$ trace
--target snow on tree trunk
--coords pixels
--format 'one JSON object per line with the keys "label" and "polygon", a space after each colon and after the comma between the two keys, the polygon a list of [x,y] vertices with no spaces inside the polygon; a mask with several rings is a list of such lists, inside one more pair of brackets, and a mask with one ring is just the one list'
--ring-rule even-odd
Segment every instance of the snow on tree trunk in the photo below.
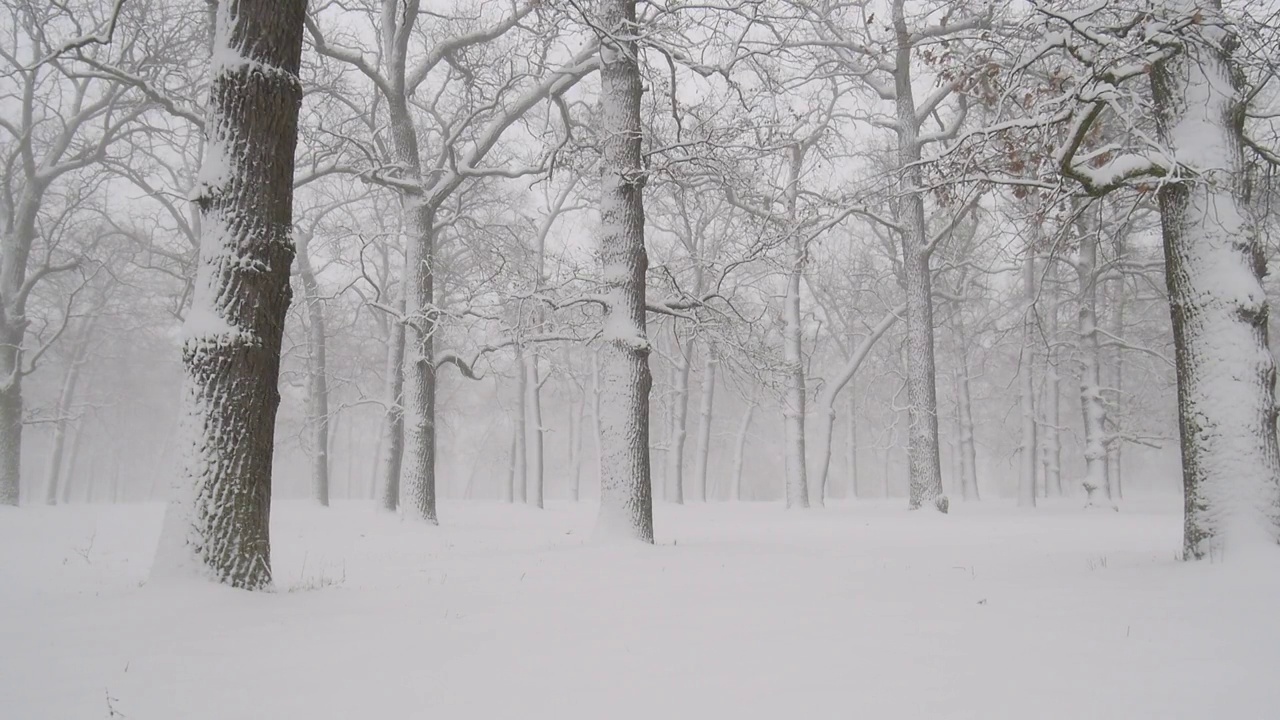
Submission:
{"label": "snow on tree trunk", "polygon": [[1045,313],[1045,333],[1048,344],[1045,354],[1044,398],[1042,410],[1042,462],[1046,496],[1051,492],[1059,496],[1063,495],[1061,468],[1061,444],[1059,432],[1061,421],[1061,379],[1058,373],[1058,362],[1057,339],[1059,324],[1059,307],[1056,263],[1051,262],[1047,274],[1047,287],[1042,294],[1047,298]]}
{"label": "snow on tree trunk", "polygon": [[672,374],[671,407],[669,437],[667,451],[667,474],[668,500],[680,504],[684,503],[686,496],[683,471],[684,463],[684,451],[687,434],[687,424],[690,366],[689,355],[693,350],[693,343],[690,342],[681,347],[678,337],[672,348],[674,363]]}
{"label": "snow on tree trunk", "polygon": [[[384,456],[381,469],[382,475],[379,494],[379,506],[384,510],[394,512],[399,508],[401,470],[403,455],[403,384],[404,375],[403,368],[406,340],[405,324],[397,321],[389,326],[386,366],[386,385],[387,407],[384,414],[382,430],[383,434]],[[400,314],[404,313],[404,302],[402,296],[396,306]]]}
{"label": "snow on tree trunk", "polygon": [[[783,306],[783,360],[785,376],[785,386],[782,402],[784,422],[785,492],[786,508],[808,508],[811,500],[806,465],[805,428],[807,395],[803,349],[803,322],[801,308],[801,288],[806,262],[807,251],[803,235],[795,230],[799,189],[799,180],[805,152],[799,145],[792,148],[787,191],[787,210],[792,232],[790,265]],[[821,496],[812,499],[815,504],[822,505]]]}
{"label": "snow on tree trunk", "polygon": [[850,498],[857,498],[859,494],[858,470],[857,405],[856,396],[852,387],[849,391],[846,428],[845,462],[848,478]]}
{"label": "snow on tree trunk", "polygon": [[523,356],[524,387],[526,392],[524,407],[526,413],[525,426],[525,443],[528,502],[540,509],[544,507],[544,434],[541,401],[541,382],[537,353],[534,349]]}
{"label": "snow on tree trunk", "polygon": [[19,505],[21,485],[21,461],[23,418],[22,376],[19,366],[21,359],[20,348],[24,333],[21,326],[14,328],[12,323],[0,322],[0,378],[4,378],[0,388],[0,505]]}
{"label": "snow on tree trunk", "polygon": [[502,499],[508,503],[514,503],[514,489],[517,478],[517,468],[516,461],[519,448],[518,440],[519,436],[519,427],[513,427],[512,430],[508,458],[508,470],[507,481],[502,489]]}
{"label": "snow on tree trunk", "polygon": [[310,436],[312,491],[312,499],[322,506],[329,506],[330,477],[329,466],[329,419],[327,369],[327,343],[322,300],[319,296],[319,289],[309,258],[309,235],[304,232],[297,235],[297,260],[307,318],[308,373],[307,423]]}
{"label": "snow on tree trunk", "polygon": [[908,436],[909,508],[917,509],[927,505],[943,513],[947,512],[949,503],[942,488],[937,410],[933,312],[928,242],[920,168],[921,151],[911,75],[913,36],[906,23],[904,3],[899,0],[893,5],[893,21],[896,38],[896,70],[894,74],[897,146],[898,186],[894,203],[895,219],[901,227],[900,238],[906,299],[906,377],[909,421]]}
{"label": "snow on tree trunk", "polygon": [[66,439],[70,424],[70,417],[81,370],[86,361],[95,317],[86,322],[81,336],[72,355],[72,359],[65,374],[56,409],[57,415],[54,422],[54,433],[46,471],[45,494],[45,504],[54,505],[58,503],[61,479],[63,474]]}
{"label": "snow on tree trunk", "polygon": [[528,453],[527,449],[528,433],[528,392],[527,387],[528,377],[524,370],[525,364],[522,347],[517,346],[516,354],[517,366],[520,370],[517,379],[517,397],[514,418],[516,445],[512,458],[511,481],[513,501],[522,504],[527,503],[528,487]]}
{"label": "snow on tree trunk", "polygon": [[[402,468],[402,493],[407,495],[401,506],[407,515],[430,524],[437,524],[435,463],[436,443],[435,411],[436,385],[434,358],[434,338],[438,317],[433,301],[434,275],[434,209],[426,203],[420,194],[410,192],[401,196],[412,230],[407,244],[405,274],[406,357],[404,361],[404,458]],[[412,125],[405,130],[393,119],[393,137],[410,136],[413,146],[399,153],[399,161],[410,164],[412,176],[418,179],[416,141]],[[410,141],[402,139],[396,142],[397,149],[404,148]]]}
{"label": "snow on tree trunk", "polygon": [[[1108,475],[1111,487],[1117,499],[1123,499],[1122,466],[1123,441],[1119,436],[1120,426],[1117,418],[1121,416],[1120,407],[1124,400],[1124,372],[1123,349],[1116,343],[1112,348],[1108,376],[1108,384],[1113,398],[1111,418],[1116,429],[1107,445],[1108,461]],[[1121,275],[1110,283],[1109,303],[1111,311],[1110,316],[1111,321],[1108,333],[1112,338],[1117,340],[1124,337],[1125,286],[1124,276]],[[1124,257],[1123,240],[1118,245],[1117,256]]]}
{"label": "snow on tree trunk", "polygon": [[708,463],[712,438],[714,399],[718,361],[712,349],[708,347],[705,353],[702,374],[702,387],[693,482],[696,495],[703,503],[708,500]]}
{"label": "snow on tree trunk", "polygon": [[1182,53],[1157,65],[1152,74],[1158,136],[1187,171],[1161,184],[1159,198],[1176,359],[1185,506],[1184,556],[1197,559],[1254,544],[1275,544],[1280,536],[1280,453],[1276,436],[1275,361],[1268,348],[1267,328],[1269,308],[1261,281],[1265,264],[1258,227],[1249,214],[1242,149],[1243,106],[1238,103],[1242,76],[1230,55],[1236,43],[1222,17],[1219,3],[1169,0],[1168,9],[1201,17],[1195,42],[1184,45]]}
{"label": "snow on tree trunk", "polygon": [[742,482],[746,448],[751,424],[756,407],[756,403],[749,403],[739,426],[737,436],[731,482],[731,499],[735,501],[742,501]]}
{"label": "snow on tree trunk", "polygon": [[289,276],[294,253],[291,237],[294,152],[302,88],[298,76],[306,0],[242,0],[218,4],[209,101],[208,142],[195,197],[201,217],[200,251],[192,304],[184,326],[183,362],[185,375],[179,437],[186,456],[165,519],[155,567],[156,574],[198,574],[239,588],[260,589],[271,583],[269,528],[272,465],[282,331],[291,294]]}
{"label": "snow on tree trunk", "polygon": [[[974,425],[972,411],[969,362],[967,353],[962,350],[960,354],[956,381],[957,385],[957,405],[959,450],[961,463],[961,491],[963,500],[980,500],[980,493],[977,480],[976,465],[976,451]],[[962,347],[968,347],[962,343]]]}
{"label": "snow on tree trunk", "polygon": [[[814,457],[815,482],[819,499],[825,499],[831,459],[836,411],[835,404],[839,394],[851,381],[874,346],[897,321],[904,308],[898,307],[890,311],[852,351],[851,356],[835,378],[823,388],[817,399],[815,415],[819,424],[818,447]],[[850,424],[854,423],[852,405],[850,411]]]}
{"label": "snow on tree trunk", "polygon": [[571,424],[570,433],[570,497],[572,502],[578,502],[581,498],[581,488],[583,437],[586,408],[585,390],[571,403],[570,412],[570,420]]}
{"label": "snow on tree trunk", "polygon": [[649,454],[649,395],[652,382],[648,360],[650,348],[646,332],[646,276],[648,261],[645,247],[643,193],[645,171],[641,151],[642,132],[641,109],[643,90],[639,67],[635,0],[603,0],[598,7],[601,48],[600,131],[602,151],[599,248],[605,305],[600,356],[600,507],[597,535],[654,542]]}
{"label": "snow on tree trunk", "polygon": [[1037,420],[1034,401],[1036,391],[1033,373],[1035,354],[1034,348],[1036,339],[1036,295],[1034,247],[1028,246],[1022,269],[1024,298],[1022,325],[1022,344],[1019,367],[1020,401],[1022,432],[1018,489],[1018,507],[1036,507],[1036,476],[1039,459],[1037,455]]}
{"label": "snow on tree trunk", "polygon": [[1086,492],[1086,507],[1114,508],[1107,480],[1106,433],[1106,408],[1102,394],[1101,377],[1101,350],[1098,337],[1097,318],[1097,229],[1087,224],[1082,224],[1076,268],[1079,286],[1078,333],[1080,372],[1080,399],[1083,422],[1083,452],[1086,466],[1082,484]]}

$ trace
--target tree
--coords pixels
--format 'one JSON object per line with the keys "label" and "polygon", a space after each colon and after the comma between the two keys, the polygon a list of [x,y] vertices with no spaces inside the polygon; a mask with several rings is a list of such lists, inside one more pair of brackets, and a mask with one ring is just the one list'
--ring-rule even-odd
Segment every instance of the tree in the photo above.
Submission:
{"label": "tree", "polygon": [[635,0],[600,0],[598,16],[601,87],[599,101],[601,135],[599,256],[601,264],[604,306],[597,420],[600,436],[600,510],[597,533],[652,543],[654,538],[649,457],[649,394],[653,382],[648,363],[650,349],[646,331],[646,276],[648,261],[645,246],[643,192],[646,176],[641,153],[642,134],[641,109],[643,91],[636,38],[640,35]]}
{"label": "tree", "polygon": [[199,266],[191,309],[184,325],[183,361],[185,372],[179,442],[188,449],[166,517],[157,556],[157,573],[190,571],[241,589],[262,589],[271,583],[269,522],[275,415],[279,404],[278,378],[284,321],[291,296],[289,272],[295,254],[291,237],[294,154],[302,89],[298,78],[306,0],[224,0],[216,9],[206,150],[195,196],[201,219]]}

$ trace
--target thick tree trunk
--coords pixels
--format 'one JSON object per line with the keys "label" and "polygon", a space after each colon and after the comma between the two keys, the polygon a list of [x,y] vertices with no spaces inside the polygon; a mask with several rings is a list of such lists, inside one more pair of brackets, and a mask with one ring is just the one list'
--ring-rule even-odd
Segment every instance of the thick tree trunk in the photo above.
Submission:
{"label": "thick tree trunk", "polygon": [[699,418],[693,482],[696,495],[702,502],[708,501],[708,463],[712,438],[714,399],[718,361],[709,345],[705,352],[702,374],[701,400]]}
{"label": "thick tree trunk", "polygon": [[184,465],[166,518],[156,562],[157,573],[191,569],[218,582],[249,589],[265,588],[271,581],[269,534],[272,465],[282,331],[291,294],[289,276],[294,250],[291,238],[294,153],[302,88],[298,76],[306,0],[241,0],[218,4],[210,95],[209,140],[197,187],[202,230],[199,263],[191,309],[184,325],[183,361],[186,375],[179,436],[187,448]]}
{"label": "thick tree trunk", "polygon": [[1101,351],[1098,337],[1097,318],[1097,232],[1085,223],[1079,241],[1080,248],[1076,266],[1079,284],[1078,328],[1080,365],[1080,399],[1083,421],[1085,472],[1082,484],[1086,492],[1086,507],[1115,508],[1107,479],[1106,434],[1106,409],[1101,388]]}
{"label": "thick tree trunk", "polygon": [[18,366],[21,361],[20,349],[24,334],[21,327],[15,329],[8,323],[0,322],[0,393],[0,505],[18,506],[20,500],[21,484],[21,461],[24,403],[22,392],[22,373]]}
{"label": "thick tree trunk", "polygon": [[1189,0],[1169,0],[1166,7],[1184,14],[1200,13],[1199,33],[1204,43],[1184,46],[1182,54],[1158,65],[1152,75],[1159,136],[1181,164],[1193,170],[1161,184],[1159,194],[1167,279],[1175,344],[1185,505],[1184,550],[1187,559],[1220,556],[1226,550],[1254,544],[1274,545],[1280,537],[1280,452],[1276,436],[1275,361],[1268,348],[1267,328],[1269,309],[1261,279],[1265,269],[1259,230],[1249,211],[1242,148],[1243,108],[1237,103],[1242,76],[1229,54],[1236,44],[1216,2],[1194,3]]}
{"label": "thick tree trunk", "polygon": [[670,426],[668,444],[666,451],[668,488],[670,493],[667,499],[680,505],[685,502],[686,496],[683,470],[684,466],[684,453],[687,434],[687,423],[690,368],[689,354],[694,350],[691,342],[682,347],[677,338],[672,348],[674,362],[672,377]]}
{"label": "thick tree trunk", "polygon": [[600,371],[602,409],[607,413],[600,420],[601,463],[600,514],[596,531],[602,535],[623,537],[653,543],[652,497],[649,458],[649,395],[652,382],[648,361],[650,347],[646,332],[646,276],[648,261],[645,245],[643,194],[645,170],[641,152],[642,129],[641,110],[643,87],[639,70],[635,0],[602,0],[599,8],[601,72],[600,117],[602,144],[600,256],[603,268],[603,289],[607,304],[603,323]]}
{"label": "thick tree trunk", "polygon": [[322,300],[319,296],[319,289],[309,258],[309,234],[301,232],[297,234],[297,260],[308,324],[307,330],[308,354],[308,382],[307,423],[309,429],[311,450],[312,499],[321,506],[328,506],[330,489],[328,384],[327,377],[327,341]]}
{"label": "thick tree trunk", "polygon": [[1022,343],[1019,367],[1020,400],[1022,431],[1018,488],[1018,507],[1036,507],[1036,478],[1039,459],[1037,453],[1037,419],[1035,405],[1036,390],[1034,380],[1036,329],[1036,294],[1034,248],[1029,246],[1023,262],[1022,276],[1024,296],[1022,326]]}
{"label": "thick tree trunk", "polygon": [[[406,340],[406,329],[403,322],[397,321],[390,324],[389,331],[386,365],[386,387],[387,405],[382,426],[384,454],[380,487],[379,504],[382,509],[393,512],[398,509],[400,501],[400,482],[404,443],[403,413],[404,359]],[[404,313],[404,303],[402,297],[396,305],[400,313]]]}
{"label": "thick tree trunk", "polygon": [[742,485],[746,446],[748,441],[750,427],[756,407],[755,403],[749,403],[738,429],[731,482],[731,499],[735,501],[742,501]]}
{"label": "thick tree trunk", "polygon": [[[436,380],[434,362],[434,339],[438,316],[433,302],[434,210],[418,195],[409,194],[401,197],[414,232],[408,240],[405,271],[406,357],[404,361],[404,459],[402,467],[402,493],[407,495],[402,505],[407,515],[430,524],[437,524],[435,460],[436,450],[435,406],[436,400]],[[407,134],[396,130],[397,123],[393,122],[393,137]],[[408,162],[409,153],[400,153],[401,162]],[[417,158],[415,136],[412,157]],[[413,135],[411,126],[407,133]]]}
{"label": "thick tree trunk", "polygon": [[928,506],[945,513],[950,505],[942,487],[938,430],[933,313],[928,238],[920,169],[921,151],[911,75],[913,38],[905,19],[904,0],[896,0],[893,6],[893,20],[896,38],[896,70],[894,74],[896,98],[898,180],[900,184],[895,202],[895,216],[902,229],[900,234],[906,302],[908,430],[909,507],[913,509]]}

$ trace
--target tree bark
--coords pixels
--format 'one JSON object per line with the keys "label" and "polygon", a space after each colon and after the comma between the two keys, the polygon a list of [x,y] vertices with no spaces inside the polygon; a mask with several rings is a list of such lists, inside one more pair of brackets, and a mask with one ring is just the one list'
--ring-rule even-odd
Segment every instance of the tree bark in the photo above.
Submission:
{"label": "tree bark", "polygon": [[704,504],[708,499],[708,463],[712,438],[714,399],[718,361],[711,347],[707,346],[705,353],[702,374],[702,387],[697,440],[695,452],[694,483],[696,494]]}
{"label": "tree bark", "polygon": [[532,349],[524,355],[524,364],[526,399],[524,405],[526,413],[525,428],[526,473],[527,481],[528,502],[541,510],[544,506],[544,436],[541,397],[541,382],[536,349]]}
{"label": "tree bark", "polygon": [[309,259],[310,235],[301,231],[297,235],[297,260],[308,324],[307,331],[308,351],[308,384],[307,423],[311,440],[312,499],[321,506],[328,506],[330,489],[329,436],[329,413],[327,367],[327,341],[322,300],[319,296],[319,288]]}
{"label": "tree bark", "polygon": [[1043,425],[1043,472],[1046,496],[1051,492],[1060,497],[1064,494],[1061,470],[1061,445],[1059,428],[1061,424],[1061,380],[1058,370],[1059,357],[1057,348],[1059,327],[1059,312],[1057,264],[1051,260],[1047,273],[1048,286],[1043,293],[1047,300],[1045,328],[1048,344],[1045,354],[1044,405],[1042,409]]}
{"label": "tree bark", "polygon": [[90,318],[84,325],[79,339],[72,354],[71,362],[65,374],[57,405],[53,439],[46,471],[45,500],[46,504],[53,505],[58,504],[61,480],[64,466],[63,460],[67,434],[70,426],[70,417],[82,367],[86,361],[94,324],[97,316]]}
{"label": "tree bark", "polygon": [[641,107],[643,88],[638,62],[638,28],[635,0],[602,0],[599,6],[601,77],[600,101],[602,149],[599,244],[606,308],[603,322],[600,370],[601,404],[608,412],[600,420],[601,462],[600,513],[596,530],[599,534],[631,538],[646,543],[653,543],[652,495],[649,460],[649,395],[652,382],[648,360],[650,348],[646,332],[646,276],[648,261],[645,245],[643,194],[645,171],[641,151],[642,134]]}
{"label": "tree bark", "polygon": [[738,429],[731,483],[731,498],[736,501],[742,501],[742,482],[746,448],[751,424],[756,407],[756,403],[749,403]]}
{"label": "tree bark", "polygon": [[1185,505],[1184,554],[1188,560],[1220,555],[1225,549],[1253,544],[1274,545],[1280,537],[1280,452],[1276,436],[1275,361],[1268,348],[1267,328],[1269,309],[1261,279],[1266,269],[1258,226],[1249,209],[1242,146],[1243,107],[1238,101],[1243,78],[1231,55],[1236,44],[1218,2],[1194,3],[1190,0],[1168,0],[1166,8],[1184,15],[1199,14],[1203,19],[1195,33],[1202,42],[1185,44],[1180,54],[1156,66],[1152,74],[1159,137],[1183,166],[1194,169],[1162,183],[1158,192],[1175,347]]}
{"label": "tree bark", "polygon": [[920,169],[921,149],[911,70],[914,40],[905,18],[905,0],[894,0],[893,22],[896,39],[894,83],[896,99],[898,180],[900,185],[894,205],[896,220],[903,227],[900,234],[906,302],[908,430],[909,508],[916,509],[927,505],[945,514],[950,504],[942,489],[938,430],[933,312],[928,238]]}
{"label": "tree bark", "polygon": [[1080,398],[1084,432],[1084,456],[1086,467],[1082,484],[1086,492],[1086,507],[1098,507],[1115,509],[1107,479],[1106,434],[1106,409],[1101,388],[1101,351],[1098,338],[1097,317],[1097,230],[1082,222],[1076,267],[1079,287],[1078,327],[1080,366]]}
{"label": "tree bark", "polygon": [[184,411],[178,432],[188,450],[166,518],[156,562],[157,572],[190,571],[239,588],[262,589],[271,583],[269,528],[274,428],[279,396],[277,385],[283,327],[291,295],[289,275],[294,253],[291,237],[294,154],[302,89],[298,75],[306,1],[302,0],[243,0],[221,3],[217,9],[208,123],[209,141],[197,185],[196,201],[201,217],[200,257],[192,304],[184,328]]}
{"label": "tree bark", "polygon": [[846,441],[846,454],[845,461],[848,478],[850,498],[856,499],[859,495],[858,450],[857,423],[857,399],[852,385],[848,394],[847,406]]}
{"label": "tree bark", "polygon": [[693,342],[688,342],[682,348],[677,335],[676,340],[672,345],[674,364],[672,372],[671,409],[669,438],[667,450],[667,481],[671,494],[668,499],[678,504],[683,504],[686,498],[683,469],[684,465],[684,452],[687,435],[687,425],[690,366],[689,354],[693,352]]}
{"label": "tree bark", "polygon": [[[386,385],[387,405],[382,424],[384,454],[380,487],[379,504],[384,511],[396,512],[400,503],[400,480],[404,445],[403,406],[404,370],[403,366],[406,342],[406,329],[404,323],[397,320],[390,324],[386,362]],[[402,296],[397,303],[397,310],[403,316],[404,302]]]}
{"label": "tree bark", "polygon": [[512,459],[512,494],[514,502],[522,504],[528,503],[528,454],[527,447],[528,435],[528,377],[524,370],[525,363],[522,349],[517,346],[516,355],[518,371],[517,386],[517,405],[514,415],[516,438],[516,449]]}
{"label": "tree bark", "polygon": [[1034,378],[1036,327],[1036,294],[1034,246],[1029,243],[1023,263],[1022,274],[1024,298],[1022,324],[1022,344],[1019,367],[1020,400],[1022,432],[1018,489],[1018,507],[1036,507],[1036,478],[1039,459],[1037,452],[1037,421],[1035,405],[1035,387]]}

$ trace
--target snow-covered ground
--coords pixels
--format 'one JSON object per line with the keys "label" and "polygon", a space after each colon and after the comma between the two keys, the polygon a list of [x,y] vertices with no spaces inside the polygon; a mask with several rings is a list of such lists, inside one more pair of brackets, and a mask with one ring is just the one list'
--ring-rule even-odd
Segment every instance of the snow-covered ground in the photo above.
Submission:
{"label": "snow-covered ground", "polygon": [[1280,553],[1226,563],[1179,563],[1180,519],[1176,499],[1125,503],[1122,513],[1080,511],[1074,502],[1022,513],[998,502],[957,506],[950,517],[904,511],[900,500],[790,513],[775,505],[658,506],[656,548],[590,545],[594,507],[554,505],[544,512],[483,503],[443,503],[441,528],[426,528],[378,515],[369,504],[341,503],[329,510],[278,502],[273,527],[277,593],[253,594],[205,586],[144,584],[163,510],[159,505],[0,508],[0,716],[8,720],[123,718],[134,720],[485,718],[681,719],[952,718],[1280,718]]}

